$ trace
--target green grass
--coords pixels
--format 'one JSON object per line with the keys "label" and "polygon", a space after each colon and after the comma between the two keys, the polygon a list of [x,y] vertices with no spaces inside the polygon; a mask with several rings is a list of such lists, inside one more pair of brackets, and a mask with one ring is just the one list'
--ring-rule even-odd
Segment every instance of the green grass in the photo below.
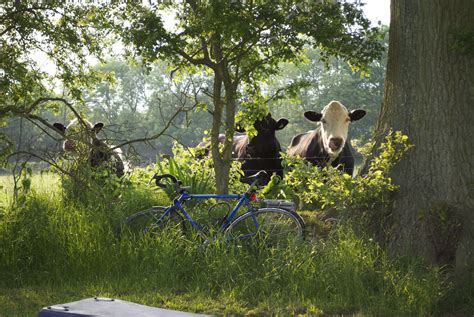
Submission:
{"label": "green grass", "polygon": [[[63,200],[57,176],[34,176],[32,188],[23,204],[14,208],[4,202],[5,209],[0,219],[0,316],[34,316],[41,307],[96,296],[113,297],[153,306],[221,315],[272,314],[286,315],[305,314],[427,315],[442,312],[444,299],[449,296],[450,289],[440,270],[426,267],[415,261],[396,261],[388,259],[385,253],[372,241],[355,235],[349,225],[342,225],[325,239],[315,239],[310,243],[279,249],[234,245],[217,240],[204,248],[194,236],[123,237],[119,240],[114,237],[113,228],[128,214],[151,205],[167,203],[168,199],[163,193],[156,193],[140,185],[124,187],[120,196],[106,194],[106,189],[89,201]],[[3,198],[12,192],[3,176]],[[305,217],[316,228],[319,223],[306,212]],[[467,305],[458,310],[466,312]]]}

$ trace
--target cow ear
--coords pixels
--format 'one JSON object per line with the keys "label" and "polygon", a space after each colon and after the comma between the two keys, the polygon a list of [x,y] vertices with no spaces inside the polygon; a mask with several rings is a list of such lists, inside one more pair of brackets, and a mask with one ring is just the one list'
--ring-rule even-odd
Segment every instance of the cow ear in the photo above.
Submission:
{"label": "cow ear", "polygon": [[101,122],[99,122],[94,125],[92,130],[96,133],[100,132],[101,130],[104,126],[105,125]]}
{"label": "cow ear", "polygon": [[286,127],[289,122],[286,118],[283,118],[279,119],[275,126],[275,130],[280,130]]}
{"label": "cow ear", "polygon": [[361,109],[356,109],[358,110],[352,110],[349,114],[350,120],[352,121],[356,121],[362,118],[366,115],[366,111]]}
{"label": "cow ear", "polygon": [[63,135],[65,134],[66,128],[62,123],[54,123],[53,125],[58,131],[59,132]]}
{"label": "cow ear", "polygon": [[316,111],[308,111],[304,113],[305,118],[306,118],[311,121],[315,122],[319,122],[320,121],[322,117],[322,113],[314,112]]}

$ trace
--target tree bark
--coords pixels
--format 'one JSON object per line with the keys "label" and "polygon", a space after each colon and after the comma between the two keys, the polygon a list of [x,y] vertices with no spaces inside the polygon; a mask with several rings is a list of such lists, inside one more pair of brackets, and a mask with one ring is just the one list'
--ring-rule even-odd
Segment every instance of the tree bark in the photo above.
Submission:
{"label": "tree bark", "polygon": [[219,92],[220,103],[218,100],[214,100],[215,110],[218,102],[219,112],[214,111],[213,120],[213,126],[211,136],[211,141],[213,161],[215,165],[216,181],[217,192],[222,194],[224,193],[228,193],[228,189],[230,177],[230,169],[232,161],[232,156],[233,140],[235,125],[236,99],[236,89],[231,80],[227,69],[224,67],[222,75],[215,75],[215,81],[219,80],[220,83],[214,87],[214,94],[216,90],[222,88],[222,83],[224,83],[225,97],[225,139],[222,151],[219,151],[219,147],[220,143],[218,139],[224,107]]}
{"label": "tree bark", "polygon": [[[219,62],[215,64],[214,76],[213,99],[214,106],[213,123],[211,134],[211,149],[216,177],[216,187],[218,193],[223,194],[228,193],[230,174],[229,176],[232,159],[232,153],[236,106],[236,95],[237,85],[234,85],[225,59],[222,53],[220,35],[216,33],[211,37],[213,56]],[[225,104],[225,138],[222,153],[219,149],[220,142],[218,138],[222,121],[224,106]],[[222,85],[224,85],[225,97],[223,103],[222,92]]]}
{"label": "tree bark", "polygon": [[474,75],[474,54],[462,48],[461,36],[474,31],[474,0],[392,0],[388,60],[384,96],[376,131],[378,141],[391,129],[401,131],[409,136],[409,142],[416,145],[394,169],[391,176],[400,187],[394,198],[391,210],[391,229],[387,236],[389,249],[393,255],[410,255],[419,256],[433,264],[454,264],[459,273],[472,272],[474,267]]}
{"label": "tree bark", "polygon": [[216,178],[216,189],[218,194],[223,194],[228,192],[228,187],[230,164],[226,164],[224,157],[219,148],[220,144],[219,137],[224,107],[221,95],[222,91],[222,68],[217,68],[214,75],[213,94],[213,103],[214,105],[213,120],[211,132],[211,150]]}

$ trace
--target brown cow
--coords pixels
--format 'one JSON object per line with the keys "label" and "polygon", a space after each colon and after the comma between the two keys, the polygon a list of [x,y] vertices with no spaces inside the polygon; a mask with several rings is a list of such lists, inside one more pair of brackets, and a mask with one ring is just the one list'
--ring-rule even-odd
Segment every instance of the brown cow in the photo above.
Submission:
{"label": "brown cow", "polygon": [[102,140],[97,138],[97,134],[103,128],[104,124],[100,122],[93,124],[86,120],[81,120],[85,123],[85,127],[77,118],[73,120],[66,126],[61,123],[54,123],[54,127],[62,134],[65,139],[62,146],[64,151],[71,153],[77,154],[78,150],[77,148],[79,143],[83,142],[89,149],[89,159],[91,167],[97,167],[110,162],[115,173],[118,177],[123,176],[125,171],[128,167],[127,163],[123,158],[122,150],[118,148],[111,150],[111,147]]}

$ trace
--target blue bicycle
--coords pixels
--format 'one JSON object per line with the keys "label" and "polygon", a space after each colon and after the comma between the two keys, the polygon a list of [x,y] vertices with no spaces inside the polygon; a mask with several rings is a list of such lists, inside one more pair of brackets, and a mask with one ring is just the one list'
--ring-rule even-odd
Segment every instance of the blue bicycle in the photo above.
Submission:
{"label": "blue bicycle", "polygon": [[[191,187],[182,186],[182,182],[170,174],[154,175],[150,181],[155,181],[157,186],[162,188],[171,187],[177,195],[170,206],[154,206],[131,215],[124,221],[122,229],[133,233],[158,234],[166,230],[172,230],[183,235],[190,227],[205,235],[204,227],[192,218],[182,205],[189,200],[202,199],[237,200],[235,206],[221,218],[216,235],[224,235],[226,240],[241,240],[253,238],[264,239],[266,244],[275,245],[286,244],[290,241],[300,241],[304,239],[304,233],[305,225],[303,219],[295,212],[294,203],[280,200],[257,200],[255,187],[261,179],[268,176],[264,170],[242,180],[252,183],[244,194],[190,194]],[[245,209],[243,213],[238,214],[239,209]],[[167,185],[162,181],[167,180]],[[215,205],[224,203],[220,202]]]}

